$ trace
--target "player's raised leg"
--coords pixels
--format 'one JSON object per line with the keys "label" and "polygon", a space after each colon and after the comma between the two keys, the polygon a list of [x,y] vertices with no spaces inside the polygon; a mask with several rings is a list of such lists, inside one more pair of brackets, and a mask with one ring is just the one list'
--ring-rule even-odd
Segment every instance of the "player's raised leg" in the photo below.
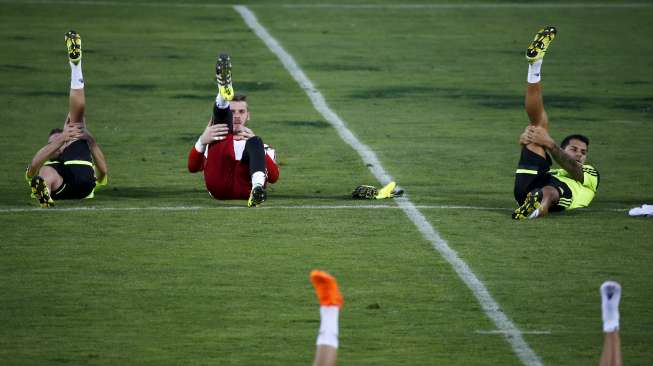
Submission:
{"label": "player's raised leg", "polygon": [[604,337],[604,343],[599,366],[622,366],[622,358],[619,331],[619,306],[621,291],[621,287],[618,282],[610,281],[605,281],[600,288],[602,307],[602,314]]}
{"label": "player's raised leg", "polygon": [[80,35],[76,31],[72,30],[65,34],[65,41],[68,53],[69,63],[71,70],[71,75],[69,101],[69,113],[67,123],[84,123],[85,102],[84,85],[84,81],[82,71],[82,44]]}
{"label": "player's raised leg", "polygon": [[223,53],[218,56],[215,67],[216,79],[218,86],[218,91],[213,108],[213,124],[223,124],[227,125],[228,131],[233,134],[233,117],[229,102],[233,99],[234,93],[232,82],[231,70],[232,68],[230,56],[225,53]]}
{"label": "player's raised leg", "polygon": [[344,302],[343,297],[339,289],[335,278],[325,271],[313,270],[310,275],[311,281],[315,289],[320,305],[320,328],[316,343],[317,348],[313,366],[332,366],[336,365],[337,357],[339,325],[338,322],[339,312]]}
{"label": "player's raised leg", "polygon": [[[525,108],[531,125],[542,127],[548,130],[548,118],[545,110],[543,101],[540,81],[541,77],[541,67],[544,56],[551,42],[555,38],[556,30],[554,27],[549,26],[539,30],[534,39],[528,47],[526,53],[526,58],[529,63],[527,79],[527,89],[525,99]],[[526,147],[541,156],[545,156],[544,148],[535,144],[530,144]]]}

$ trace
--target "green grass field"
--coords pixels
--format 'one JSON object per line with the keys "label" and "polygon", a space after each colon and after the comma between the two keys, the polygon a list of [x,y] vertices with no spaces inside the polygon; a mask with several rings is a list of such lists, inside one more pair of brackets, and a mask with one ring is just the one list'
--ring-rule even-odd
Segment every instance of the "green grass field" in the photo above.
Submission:
{"label": "green grass field", "polygon": [[[520,361],[468,288],[393,201],[357,202],[348,197],[357,184],[378,184],[367,166],[313,107],[306,94],[231,6],[190,1],[89,2],[27,2],[2,0],[0,22],[4,50],[0,63],[1,147],[0,222],[0,365],[307,365],[312,361],[319,322],[318,307],[307,275],[312,268],[324,268],[338,277],[347,302],[340,316],[340,365],[521,365]],[[652,219],[627,217],[626,209],[653,201],[653,155],[652,6],[565,6],[566,1],[533,8],[512,3],[452,2],[453,6],[396,6],[392,1],[372,0],[365,6],[338,6],[339,0],[324,4],[245,1],[268,31],[278,39],[359,139],[370,147],[427,219],[476,274],[545,365],[597,365],[602,343],[598,287],[606,278],[622,283],[621,332],[625,364],[648,365],[653,357]],[[560,30],[542,66],[542,82],[552,135],[557,140],[578,131],[591,137],[589,160],[601,173],[599,192],[591,208],[522,223],[510,220],[513,178],[519,152],[517,137],[528,122],[522,105],[527,66],[522,54],[537,28],[551,23]],[[244,209],[245,201],[214,201],[207,196],[202,177],[186,172],[187,154],[206,124],[216,89],[213,80],[214,57],[224,49],[233,56],[235,90],[249,94],[252,115],[251,128],[276,148],[282,172],[263,209]],[[88,125],[107,155],[111,183],[92,200],[61,202],[52,210],[39,210],[24,180],[24,169],[51,129],[62,125],[66,114],[69,77],[63,34],[73,28],[83,36]]]}

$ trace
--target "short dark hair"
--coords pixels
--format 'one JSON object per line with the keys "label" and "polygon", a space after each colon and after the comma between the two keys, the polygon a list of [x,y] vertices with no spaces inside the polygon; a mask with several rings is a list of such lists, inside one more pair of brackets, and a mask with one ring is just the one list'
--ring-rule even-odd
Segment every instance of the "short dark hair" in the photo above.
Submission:
{"label": "short dark hair", "polygon": [[589,148],[589,138],[583,135],[579,134],[573,134],[564,138],[561,143],[560,147],[563,149],[568,145],[572,139],[575,139],[584,142]]}
{"label": "short dark hair", "polygon": [[245,94],[237,93],[236,93],[232,99],[232,101],[245,102],[247,102],[247,97]]}
{"label": "short dark hair", "polygon": [[55,128],[51,130],[48,136],[49,137],[53,135],[58,133],[62,133],[64,131],[60,128]]}

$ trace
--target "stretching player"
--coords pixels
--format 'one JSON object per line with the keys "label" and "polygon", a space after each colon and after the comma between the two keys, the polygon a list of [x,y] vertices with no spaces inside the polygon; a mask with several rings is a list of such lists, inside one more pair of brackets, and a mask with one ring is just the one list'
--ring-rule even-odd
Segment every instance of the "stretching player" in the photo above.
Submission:
{"label": "stretching player", "polygon": [[213,109],[213,115],[204,131],[190,152],[188,160],[188,170],[193,173],[204,170],[205,184],[211,196],[216,199],[248,199],[248,207],[256,207],[267,199],[266,184],[276,182],[279,176],[279,170],[275,160],[275,151],[262,143],[262,139],[254,134],[246,125],[250,118],[246,97],[242,95],[234,95],[231,78],[231,63],[228,55],[222,53],[218,58],[216,66],[216,76],[219,89]]}
{"label": "stretching player", "polygon": [[[552,26],[540,30],[526,52],[526,57],[529,63],[525,108],[531,123],[520,137],[522,149],[515,180],[514,195],[519,206],[511,216],[515,219],[530,219],[544,216],[550,211],[587,207],[593,199],[599,184],[599,174],[595,168],[585,163],[587,157],[589,141],[587,137],[578,134],[567,136],[559,147],[548,133],[548,119],[543,104],[540,81],[540,69],[546,50],[556,35],[556,29]],[[560,165],[562,169],[551,169],[551,156]]]}
{"label": "stretching player", "polygon": [[96,185],[105,185],[107,181],[107,167],[104,155],[93,137],[86,127],[84,118],[85,104],[84,83],[82,73],[82,59],[81,39],[78,33],[71,30],[65,36],[71,70],[71,78],[69,100],[69,112],[63,129],[56,128],[51,131],[48,139],[48,143],[35,154],[26,172],[26,177],[31,186],[32,196],[39,200],[40,206],[45,208],[53,206],[55,200],[66,199],[80,199],[93,197]]}
{"label": "stretching player", "polygon": [[343,304],[343,297],[339,289],[335,278],[328,273],[314,269],[309,276],[315,289],[320,305],[320,325],[319,332],[316,343],[317,347],[316,353],[314,361],[314,366],[335,366],[337,358],[339,323],[338,325],[339,312]]}

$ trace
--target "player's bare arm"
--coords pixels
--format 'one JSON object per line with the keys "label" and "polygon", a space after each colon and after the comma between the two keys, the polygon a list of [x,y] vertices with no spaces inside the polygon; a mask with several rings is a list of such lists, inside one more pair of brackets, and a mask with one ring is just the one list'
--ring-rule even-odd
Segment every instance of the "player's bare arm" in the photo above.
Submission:
{"label": "player's bare arm", "polygon": [[[573,179],[581,183],[584,181],[584,176],[581,163],[579,163],[571,156],[559,147],[544,128],[541,127],[529,126],[525,132],[526,141],[537,144],[545,148],[559,165],[568,172]],[[522,139],[520,136],[520,142]]]}
{"label": "player's bare arm", "polygon": [[96,180],[101,183],[106,177],[108,173],[108,169],[105,157],[96,140],[87,128],[84,128],[82,134],[80,138],[86,140],[88,144],[90,150],[95,164],[96,172]]}
{"label": "player's bare arm", "polygon": [[41,167],[45,162],[58,154],[60,149],[67,141],[81,137],[82,133],[82,129],[80,124],[69,123],[65,127],[62,133],[55,134],[50,139],[48,143],[35,154],[28,169],[27,176],[32,177],[37,175]]}

